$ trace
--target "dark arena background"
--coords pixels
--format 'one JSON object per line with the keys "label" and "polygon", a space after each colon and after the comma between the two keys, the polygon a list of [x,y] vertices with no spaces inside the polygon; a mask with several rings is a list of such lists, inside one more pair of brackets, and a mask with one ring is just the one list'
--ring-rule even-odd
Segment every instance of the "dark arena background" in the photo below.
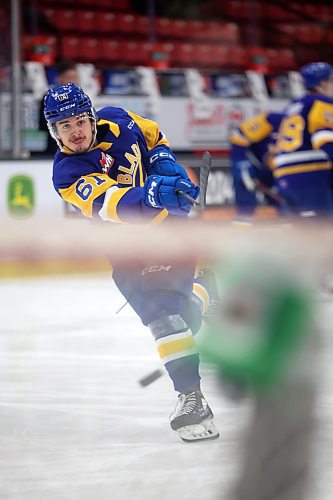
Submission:
{"label": "dark arena background", "polygon": [[[270,111],[282,113],[289,101],[301,97],[305,91],[299,69],[315,60],[333,64],[333,6],[330,1],[196,0],[173,1],[145,0],[0,0],[0,430],[0,499],[10,500],[331,500],[333,484],[333,398],[332,394],[333,250],[332,220],[284,218],[259,186],[256,192],[256,208],[249,218],[237,213],[230,155],[230,137],[243,121]],[[188,223],[155,226],[106,223],[93,224],[79,214],[54,191],[51,177],[56,143],[49,136],[41,104],[47,90],[58,85],[64,68],[74,70],[78,83],[91,98],[96,110],[109,106],[120,107],[156,122],[168,139],[179,164],[184,166],[192,182],[199,184],[205,150],[212,156],[204,210],[193,205]],[[111,261],[129,271],[140,262],[165,261],[183,268],[192,258],[210,265],[215,272],[220,300],[213,324],[202,328],[196,338],[202,362],[203,389],[213,408],[220,438],[210,442],[183,444],[169,426],[169,419],[176,397],[155,348],[154,339],[113,283]]]}

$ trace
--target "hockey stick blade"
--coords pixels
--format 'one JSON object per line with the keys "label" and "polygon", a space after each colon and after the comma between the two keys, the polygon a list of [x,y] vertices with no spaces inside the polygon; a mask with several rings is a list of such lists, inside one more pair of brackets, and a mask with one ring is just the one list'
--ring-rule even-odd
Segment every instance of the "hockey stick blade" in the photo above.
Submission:
{"label": "hockey stick blade", "polygon": [[278,203],[282,206],[286,203],[282,196],[277,193],[267,186],[259,181],[255,181],[255,189],[261,192],[267,196],[272,200],[273,200]]}
{"label": "hockey stick blade", "polygon": [[199,199],[200,209],[203,213],[206,203],[206,198],[208,182],[208,179],[211,168],[212,163],[212,159],[211,155],[208,151],[204,151],[202,158],[202,164],[200,168],[199,180],[200,184],[200,195]]}
{"label": "hockey stick blade", "polygon": [[157,369],[152,372],[139,380],[139,384],[143,387],[145,387],[156,381],[158,379],[164,375],[164,373],[161,369]]}

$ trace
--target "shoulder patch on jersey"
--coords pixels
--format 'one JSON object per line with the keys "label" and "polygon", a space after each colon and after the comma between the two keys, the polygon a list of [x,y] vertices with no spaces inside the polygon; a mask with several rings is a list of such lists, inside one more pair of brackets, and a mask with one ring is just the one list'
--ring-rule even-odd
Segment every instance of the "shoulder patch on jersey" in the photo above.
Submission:
{"label": "shoulder patch on jersey", "polygon": [[313,104],[309,113],[308,118],[308,128],[310,135],[320,129],[333,129],[333,103],[330,103],[323,101],[316,100]]}

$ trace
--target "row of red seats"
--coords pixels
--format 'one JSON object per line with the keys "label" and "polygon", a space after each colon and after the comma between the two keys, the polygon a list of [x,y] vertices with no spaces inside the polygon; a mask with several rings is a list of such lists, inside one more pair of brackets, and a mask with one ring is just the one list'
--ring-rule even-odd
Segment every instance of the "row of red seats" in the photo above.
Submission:
{"label": "row of red seats", "polygon": [[[149,18],[146,16],[89,10],[50,8],[45,8],[42,11],[52,25],[58,30],[62,32],[73,32],[101,34],[117,34],[132,37],[138,36],[147,38],[151,28],[149,25]],[[217,41],[234,44],[239,43],[239,33],[238,26],[234,23],[230,23],[210,21],[180,20],[173,20],[166,18],[156,18],[155,23],[155,29],[157,38],[208,40]]]}
{"label": "row of red seats", "polygon": [[[148,42],[134,41],[119,41],[107,39],[98,39],[91,37],[85,37],[63,36],[61,40],[61,46],[60,50],[62,57],[68,57],[74,60],[93,63],[130,66],[145,65],[149,64],[154,46]],[[170,67],[184,67],[242,69],[248,68],[251,64],[252,49],[240,46],[226,46],[218,44],[170,42],[166,42],[159,45],[158,50],[166,55]],[[293,51],[286,49],[263,49],[262,54],[265,58],[268,66],[271,70],[286,69],[294,69],[296,64]]]}
{"label": "row of red seats", "polygon": [[270,43],[275,43],[275,45],[285,46],[289,46],[291,47],[298,43],[311,46],[325,44],[330,31],[318,24],[310,23],[297,24],[295,23],[276,23],[271,25],[271,30],[266,33],[266,40]]}
{"label": "row of red seats", "polygon": [[246,19],[252,11],[258,18],[272,22],[280,21],[283,22],[303,22],[310,18],[314,20],[332,21],[333,15],[333,5],[317,5],[315,2],[309,3],[286,2],[285,6],[284,4],[277,5],[271,2],[261,1],[252,4],[247,0],[232,0],[222,3],[217,0],[216,8],[221,14],[237,19]]}
{"label": "row of red seats", "polygon": [[[259,50],[240,46],[202,43],[170,42],[164,42],[156,46],[148,42],[140,41],[125,41],[106,38],[98,38],[87,36],[82,37],[78,36],[64,35],[59,39],[53,36],[45,37],[44,44],[49,47],[57,54],[59,59],[68,58],[79,62],[100,65],[117,65],[127,66],[150,65],[152,61],[152,54],[158,52],[166,55],[166,59],[170,67],[186,67],[240,69],[246,69],[250,67],[253,56],[257,54]],[[294,69],[296,64],[294,51],[287,49],[280,49],[266,48],[260,50],[266,61],[267,66],[271,71]],[[26,34],[23,38],[23,58],[28,59],[34,38]]]}

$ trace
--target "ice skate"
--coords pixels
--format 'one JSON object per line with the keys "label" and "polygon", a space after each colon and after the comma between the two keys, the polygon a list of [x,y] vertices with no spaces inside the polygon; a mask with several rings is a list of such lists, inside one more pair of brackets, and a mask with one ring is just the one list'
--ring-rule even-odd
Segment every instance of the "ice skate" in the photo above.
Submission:
{"label": "ice skate", "polygon": [[180,394],[178,397],[178,401],[175,409],[170,418],[170,424],[172,429],[179,432],[178,433],[181,439],[186,442],[201,441],[211,439],[215,439],[219,437],[219,433],[214,424],[212,411],[199,388],[187,394]]}

